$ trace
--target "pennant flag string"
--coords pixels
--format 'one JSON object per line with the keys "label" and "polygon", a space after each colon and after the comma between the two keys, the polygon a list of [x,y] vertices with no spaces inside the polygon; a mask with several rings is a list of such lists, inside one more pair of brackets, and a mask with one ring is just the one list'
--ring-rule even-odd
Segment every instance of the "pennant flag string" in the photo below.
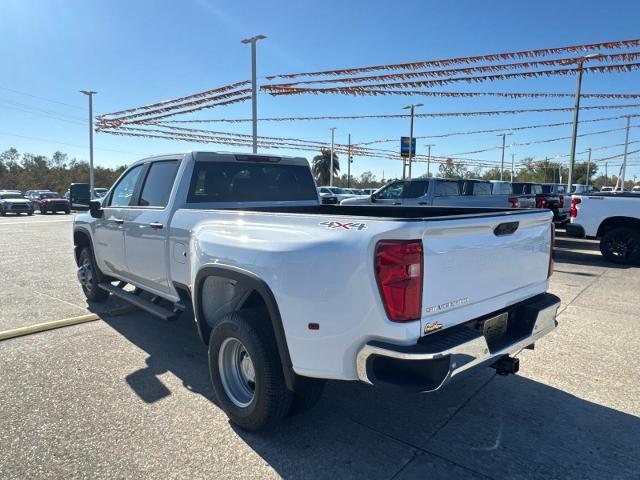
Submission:
{"label": "pennant flag string", "polygon": [[[461,74],[471,74],[475,72],[496,72],[506,70],[516,70],[520,69],[525,70],[546,66],[565,66],[569,64],[576,64],[582,57],[570,57],[557,59],[501,64],[493,64],[450,69],[405,72],[380,75],[364,76],[357,76],[322,79],[316,79],[268,85],[271,87],[277,87],[281,88],[312,84],[341,83],[359,83],[397,79],[408,79],[426,77],[454,76]],[[602,54],[589,60],[604,62],[620,61],[627,62],[640,58],[640,52],[635,52],[616,54]]]}
{"label": "pennant flag string", "polygon": [[272,75],[267,76],[266,79],[307,77],[337,75],[344,75],[387,70],[415,70],[428,67],[445,67],[450,65],[478,63],[484,61],[492,62],[505,60],[542,57],[567,53],[581,53],[598,50],[606,49],[610,50],[630,48],[640,46],[640,39],[631,39],[627,40],[603,42],[597,43],[550,48],[499,53],[493,54],[444,59],[382,65],[368,66],[353,68]]}

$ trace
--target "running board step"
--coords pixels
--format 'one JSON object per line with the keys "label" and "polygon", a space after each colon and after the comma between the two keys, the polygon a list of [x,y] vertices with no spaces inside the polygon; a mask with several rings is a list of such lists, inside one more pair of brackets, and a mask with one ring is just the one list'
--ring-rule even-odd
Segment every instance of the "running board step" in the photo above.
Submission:
{"label": "running board step", "polygon": [[98,286],[102,289],[107,291],[121,299],[166,321],[175,320],[178,316],[178,312],[172,311],[145,299],[134,293],[126,291],[109,283],[100,283]]}

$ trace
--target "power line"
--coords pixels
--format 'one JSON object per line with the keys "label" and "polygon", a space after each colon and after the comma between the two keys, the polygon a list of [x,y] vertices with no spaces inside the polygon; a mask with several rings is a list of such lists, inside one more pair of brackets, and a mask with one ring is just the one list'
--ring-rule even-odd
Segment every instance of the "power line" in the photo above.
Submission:
{"label": "power line", "polygon": [[35,95],[17,90],[5,87],[0,87],[0,89],[3,90],[22,95],[41,100],[66,106],[72,108],[80,109],[81,111],[86,109],[77,105],[74,105],[59,101]]}
{"label": "power line", "polygon": [[[88,150],[89,146],[70,143],[62,142],[54,140],[46,139],[35,137],[27,136],[5,132],[0,132],[0,135],[9,136],[19,138],[32,140],[55,144],[81,148]],[[98,148],[94,149],[108,152],[119,153],[141,157],[145,154],[116,150],[112,149]]]}

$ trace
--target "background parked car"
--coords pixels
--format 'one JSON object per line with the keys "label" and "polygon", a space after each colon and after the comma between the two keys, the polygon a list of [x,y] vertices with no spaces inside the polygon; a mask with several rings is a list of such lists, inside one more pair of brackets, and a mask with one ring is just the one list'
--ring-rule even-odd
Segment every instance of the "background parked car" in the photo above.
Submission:
{"label": "background parked car", "polygon": [[31,202],[23,196],[21,192],[17,191],[0,191],[0,215],[4,216],[8,213],[11,213],[19,215],[26,212],[29,216],[33,214],[33,206]]}
{"label": "background parked car", "polygon": [[69,214],[71,210],[69,201],[61,196],[56,192],[43,192],[34,195],[34,209],[38,209],[41,214],[54,213],[62,211],[66,214]]}
{"label": "background parked car", "polygon": [[345,189],[337,187],[329,186],[322,186],[317,188],[320,194],[326,194],[335,195],[339,202],[346,199],[351,198],[356,196]]}

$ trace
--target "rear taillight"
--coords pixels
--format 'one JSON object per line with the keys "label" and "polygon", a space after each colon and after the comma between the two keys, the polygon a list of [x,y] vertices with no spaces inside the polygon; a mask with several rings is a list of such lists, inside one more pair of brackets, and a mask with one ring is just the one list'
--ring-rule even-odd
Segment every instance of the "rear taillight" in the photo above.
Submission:
{"label": "rear taillight", "polygon": [[401,241],[379,241],[375,250],[375,271],[376,279],[385,308],[387,314],[390,320],[396,322],[405,322],[421,319],[422,286],[423,282],[423,249],[421,240]]}
{"label": "rear taillight", "polygon": [[577,217],[578,212],[577,207],[577,205],[581,203],[581,199],[580,198],[572,197],[571,202],[570,215],[571,219]]}
{"label": "rear taillight", "polygon": [[535,199],[536,199],[536,208],[547,208],[547,202],[545,198],[543,196],[537,195]]}
{"label": "rear taillight", "polygon": [[512,197],[508,197],[508,202],[511,203],[511,207],[513,208],[517,208],[518,206],[518,198],[513,196]]}
{"label": "rear taillight", "polygon": [[551,227],[550,252],[548,270],[548,279],[552,274],[554,269],[555,259],[555,252],[554,248],[555,244],[555,226],[551,223]]}
{"label": "rear taillight", "polygon": [[559,197],[559,208],[563,208],[564,206],[564,197],[565,196],[561,195]]}

